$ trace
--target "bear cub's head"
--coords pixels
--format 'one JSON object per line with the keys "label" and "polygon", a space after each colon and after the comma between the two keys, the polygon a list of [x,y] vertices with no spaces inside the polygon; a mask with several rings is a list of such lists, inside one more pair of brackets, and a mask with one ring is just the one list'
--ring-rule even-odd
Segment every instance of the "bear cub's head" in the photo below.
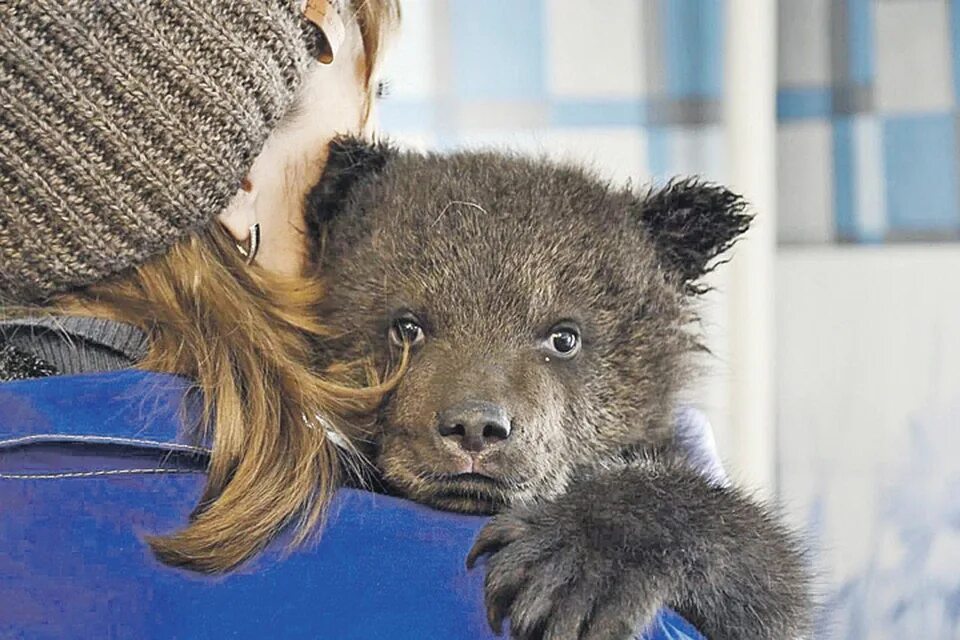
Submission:
{"label": "bear cub's head", "polygon": [[693,300],[703,289],[700,279],[750,224],[742,199],[722,187],[686,179],[641,194],[613,187],[578,168],[496,153],[464,152],[447,155],[400,152],[388,146],[346,139],[333,143],[325,173],[308,198],[308,222],[316,240],[315,265],[329,288],[322,316],[340,337],[320,347],[326,362],[370,358],[380,371],[397,367],[407,350],[406,371],[386,398],[371,430],[355,436],[374,460],[384,483],[397,493],[440,508],[470,512],[495,512],[510,504],[556,495],[577,471],[627,449],[670,446],[670,418],[675,394],[691,376],[690,354],[698,349]]}

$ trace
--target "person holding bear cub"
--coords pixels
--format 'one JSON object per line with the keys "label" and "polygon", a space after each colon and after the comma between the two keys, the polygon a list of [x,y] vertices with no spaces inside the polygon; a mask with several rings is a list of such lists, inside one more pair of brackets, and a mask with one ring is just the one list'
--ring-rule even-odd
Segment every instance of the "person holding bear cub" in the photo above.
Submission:
{"label": "person holding bear cub", "polygon": [[[190,379],[194,445],[168,450],[158,467],[89,471],[96,456],[82,445],[129,446],[128,458],[144,457],[154,441],[108,435],[63,436],[78,445],[69,470],[49,477],[113,477],[149,471],[204,472],[205,488],[189,520],[174,534],[147,536],[154,554],[167,565],[208,573],[232,571],[290,528],[295,542],[305,541],[324,516],[332,494],[354,454],[378,455],[373,476],[390,491],[445,508],[504,513],[485,527],[469,560],[489,555],[487,600],[493,625],[509,615],[515,637],[626,637],[660,605],[671,603],[722,637],[780,637],[801,631],[804,623],[803,572],[790,536],[759,507],[735,492],[712,484],[663,451],[668,439],[661,431],[592,452],[595,456],[536,475],[527,493],[488,490],[496,473],[474,465],[443,490],[404,478],[403,448],[387,447],[392,432],[359,433],[357,415],[394,410],[425,366],[418,340],[419,317],[390,317],[388,325],[403,366],[391,367],[365,339],[343,348],[336,288],[328,298],[306,264],[330,259],[316,242],[328,234],[332,251],[364,251],[363,230],[347,246],[335,216],[371,188],[394,206],[386,167],[390,155],[366,146],[337,146],[326,172],[327,143],[335,133],[361,133],[370,114],[377,54],[398,12],[390,0],[363,0],[340,9],[325,1],[157,2],[136,5],[89,0],[65,3],[13,0],[0,15],[0,121],[2,200],[0,204],[0,380],[34,379],[33,390],[47,377],[139,368]],[[715,556],[669,555],[662,540],[651,546],[624,538],[611,556],[607,538],[592,555],[576,545],[583,532],[565,524],[563,510],[587,508],[598,494],[625,490],[597,479],[595,465],[614,469],[668,500],[649,504],[637,532],[662,532],[687,552],[706,540],[667,527],[676,515],[693,514],[683,526],[730,511],[732,532],[707,530],[729,542],[713,552],[736,571],[715,573],[697,562]],[[691,206],[674,206],[666,194],[645,209],[659,216],[656,244],[679,287],[690,285],[741,226],[692,244],[684,212],[727,214],[733,201],[693,189]],[[538,437],[532,428],[463,401],[451,409],[436,437],[465,451]],[[669,383],[647,417],[622,413],[619,399],[599,389],[604,419],[665,430]],[[24,465],[43,468],[45,435],[33,433],[0,441],[8,454],[31,444]],[[561,362],[560,341],[580,351],[582,327],[548,327]],[[678,292],[662,290],[638,321],[664,310],[680,313]],[[629,521],[640,512],[632,486],[606,517]],[[2,419],[25,425],[33,414],[14,394]],[[544,621],[548,603],[521,607],[532,590],[566,608]],[[147,377],[144,399],[160,399],[166,379]],[[665,559],[656,571],[641,562],[653,548]],[[738,559],[775,562],[761,575]],[[310,220],[303,219],[302,199],[313,184]],[[609,580],[615,566],[634,576],[629,582]],[[570,577],[560,584],[529,579],[533,575]],[[4,480],[49,476],[1,471]],[[548,559],[546,565],[515,563],[512,557]],[[751,531],[760,541],[735,553],[729,543],[750,543]],[[581,578],[600,565],[600,585]],[[584,589],[603,594],[603,600],[576,598]],[[331,274],[361,258],[329,263]],[[592,189],[564,172],[574,189]],[[498,168],[507,183],[516,165]],[[678,573],[668,587],[662,572]],[[602,428],[588,418],[579,428]]]}
{"label": "person holding bear cub", "polygon": [[[303,196],[321,173],[326,143],[336,133],[362,132],[376,94],[375,70],[382,42],[399,15],[395,0],[362,0],[340,8],[330,3],[292,0],[149,2],[17,0],[3,3],[0,19],[0,185],[0,304],[7,319],[0,327],[0,379],[111,370],[132,366],[186,376],[196,384],[213,445],[202,509],[178,533],[151,538],[150,545],[167,562],[206,571],[230,570],[264,545],[285,524],[300,517],[304,536],[320,520],[339,473],[338,452],[325,434],[337,426],[336,414],[369,403],[371,394],[314,372],[305,356],[310,336],[325,332],[313,311],[321,296],[317,285],[304,277]],[[318,413],[326,428],[315,428]]]}

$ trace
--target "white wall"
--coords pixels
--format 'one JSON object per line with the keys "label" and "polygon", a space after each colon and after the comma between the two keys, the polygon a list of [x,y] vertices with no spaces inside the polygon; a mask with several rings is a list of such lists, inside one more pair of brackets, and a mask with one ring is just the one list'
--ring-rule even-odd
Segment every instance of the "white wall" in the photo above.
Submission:
{"label": "white wall", "polygon": [[789,516],[812,534],[827,608],[816,637],[859,638],[960,638],[960,478],[960,246],[901,245],[880,247],[781,248],[777,259],[776,298],[778,373],[777,385],[780,489]]}

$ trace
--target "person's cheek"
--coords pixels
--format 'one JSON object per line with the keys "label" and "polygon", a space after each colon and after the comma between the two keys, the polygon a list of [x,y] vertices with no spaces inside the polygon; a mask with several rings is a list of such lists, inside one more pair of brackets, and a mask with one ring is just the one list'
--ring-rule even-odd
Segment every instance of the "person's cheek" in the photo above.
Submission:
{"label": "person's cheek", "polygon": [[332,63],[328,64],[317,63],[314,69],[307,75],[304,88],[292,121],[285,127],[297,132],[299,139],[313,143],[326,141],[339,134],[361,134],[366,123],[369,103],[365,56],[359,31],[355,24],[351,26]]}
{"label": "person's cheek", "polygon": [[252,224],[259,224],[262,240],[257,262],[267,269],[290,275],[300,273],[303,265],[303,198],[322,173],[329,141],[340,134],[360,135],[365,132],[368,108],[368,92],[365,58],[359,28],[355,23],[347,26],[343,40],[329,65],[317,61],[305,76],[298,100],[281,125],[270,134],[246,178],[250,190],[241,190],[219,218],[239,243],[245,239]]}

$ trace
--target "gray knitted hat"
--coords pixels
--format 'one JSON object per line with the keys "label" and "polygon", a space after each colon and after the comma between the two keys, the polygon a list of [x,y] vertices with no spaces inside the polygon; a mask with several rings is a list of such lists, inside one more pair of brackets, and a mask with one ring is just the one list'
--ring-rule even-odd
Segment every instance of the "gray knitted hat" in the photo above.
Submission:
{"label": "gray knitted hat", "polygon": [[302,17],[302,0],[0,0],[0,303],[35,301],[75,286],[91,283],[162,252],[191,229],[197,229],[226,207],[270,132],[292,104],[305,71],[323,47],[322,31]]}

